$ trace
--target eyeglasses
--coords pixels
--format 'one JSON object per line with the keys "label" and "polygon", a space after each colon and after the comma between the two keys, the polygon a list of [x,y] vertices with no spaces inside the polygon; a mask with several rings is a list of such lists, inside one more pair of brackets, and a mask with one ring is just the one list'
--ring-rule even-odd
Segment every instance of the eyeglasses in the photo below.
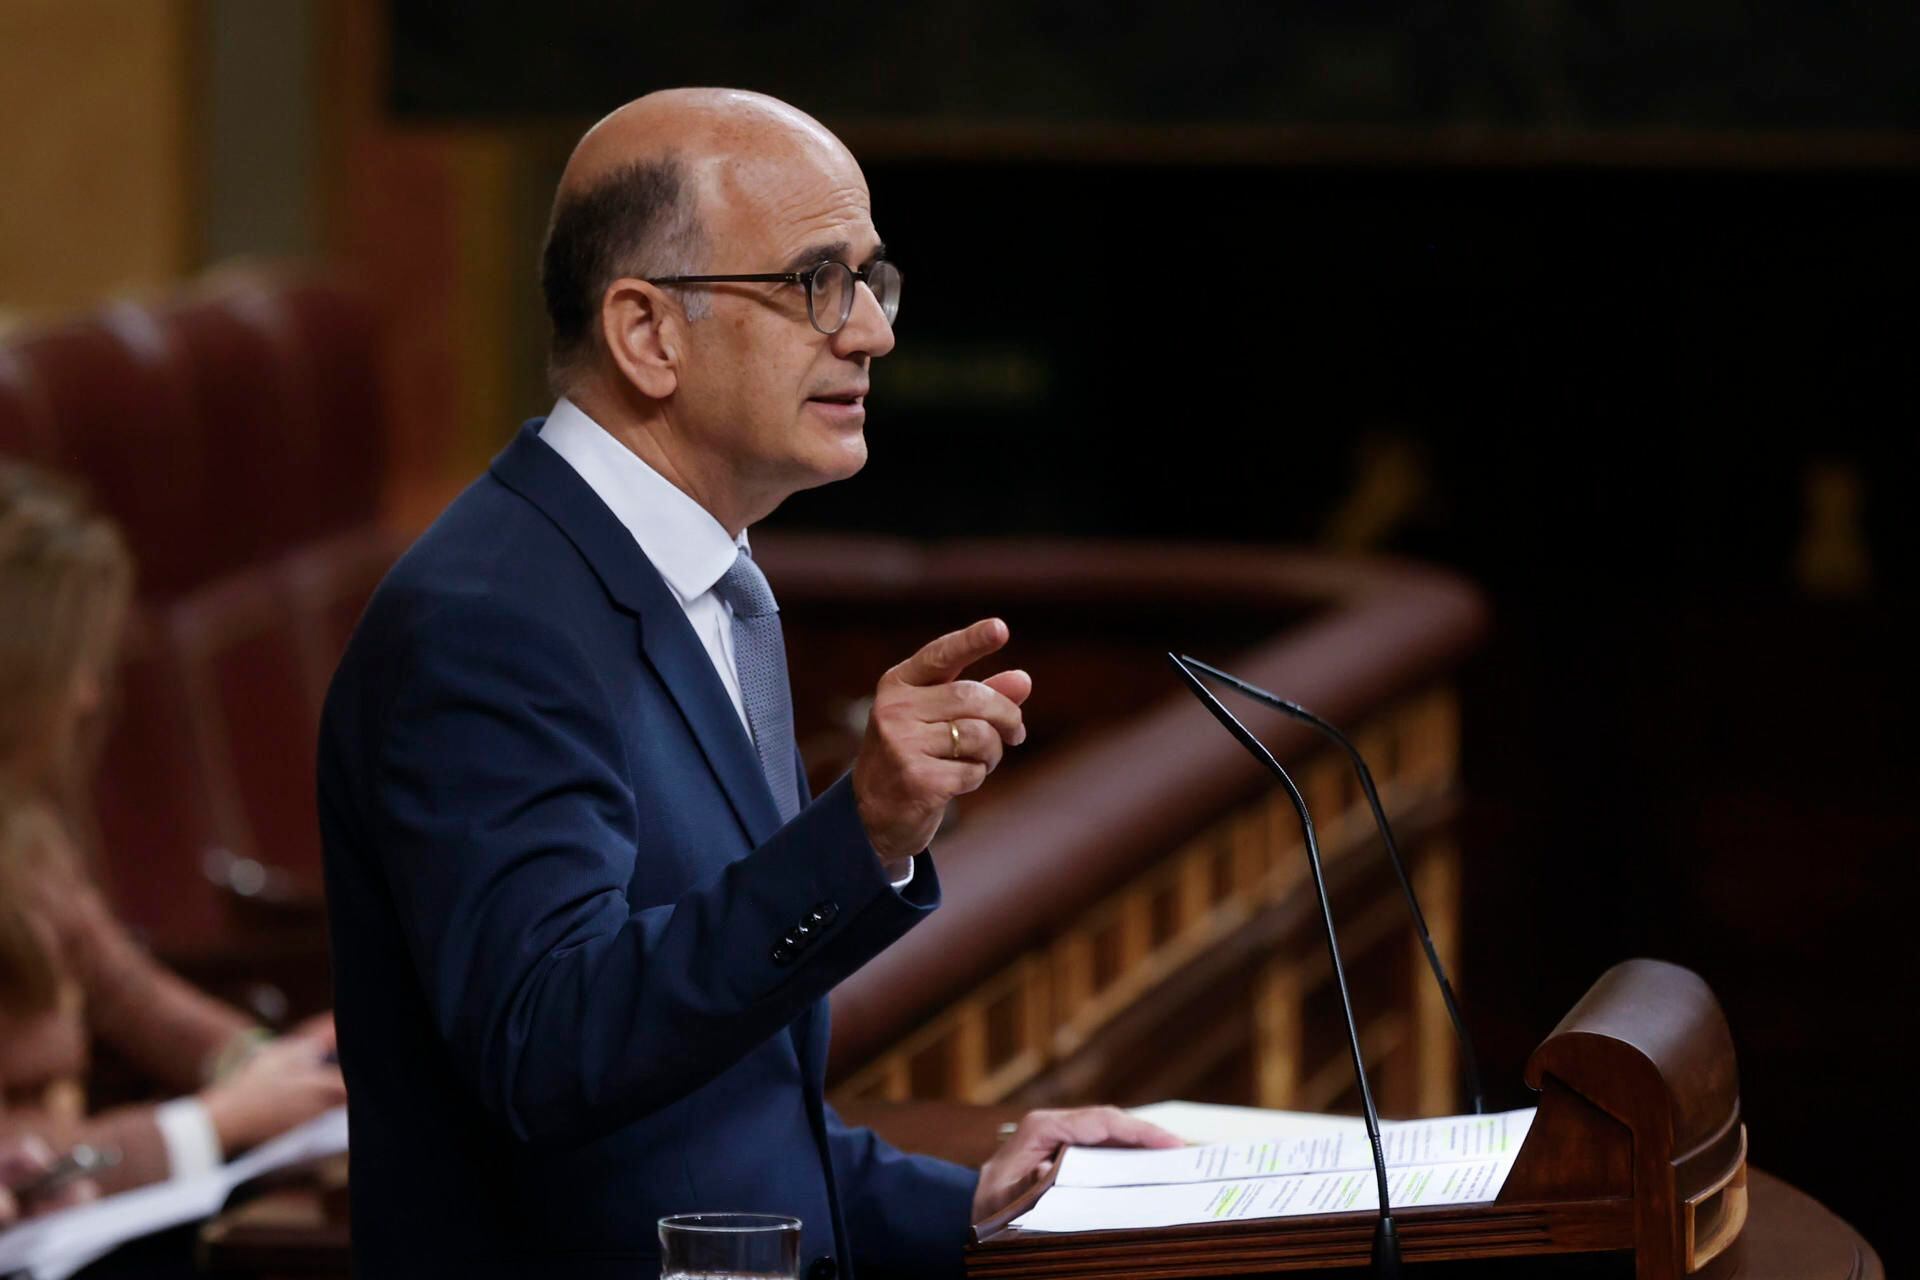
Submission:
{"label": "eyeglasses", "polygon": [[778,273],[671,276],[648,280],[656,285],[765,282],[806,286],[809,319],[815,329],[828,336],[837,333],[850,318],[857,283],[867,283],[890,326],[898,315],[902,278],[899,268],[884,258],[857,270],[833,259],[796,272]]}

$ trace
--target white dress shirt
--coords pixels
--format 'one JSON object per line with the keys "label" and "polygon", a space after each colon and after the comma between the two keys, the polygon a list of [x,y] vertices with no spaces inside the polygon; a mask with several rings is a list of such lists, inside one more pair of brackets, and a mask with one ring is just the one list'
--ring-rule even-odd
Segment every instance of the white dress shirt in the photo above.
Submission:
{"label": "white dress shirt", "polygon": [[[651,467],[564,396],[555,405],[539,432],[541,439],[567,462],[616,516],[671,589],[711,661],[751,742],[751,730],[739,685],[733,650],[731,607],[713,590],[748,543],[746,532],[734,539],[709,511]],[[912,879],[913,862],[888,864],[896,889]]]}
{"label": "white dress shirt", "polygon": [[573,467],[625,527],[675,595],[725,687],[743,726],[750,732],[733,653],[731,609],[713,589],[733,564],[740,549],[749,546],[745,530],[737,540],[698,502],[667,480],[566,398],[560,398],[540,431],[541,439]]}

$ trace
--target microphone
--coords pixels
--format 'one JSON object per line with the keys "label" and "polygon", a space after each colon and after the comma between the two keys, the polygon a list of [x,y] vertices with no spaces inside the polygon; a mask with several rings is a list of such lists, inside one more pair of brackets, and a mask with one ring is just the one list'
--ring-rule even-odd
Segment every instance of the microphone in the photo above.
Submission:
{"label": "microphone", "polygon": [[1280,779],[1301,820],[1310,867],[1323,918],[1331,965],[1346,1022],[1353,1068],[1363,1107],[1364,1122],[1373,1157],[1379,1212],[1371,1248],[1372,1272],[1383,1280],[1398,1280],[1402,1270],[1397,1230],[1391,1214],[1388,1182],[1376,1108],[1366,1076],[1354,1012],[1340,951],[1313,822],[1301,790],[1269,750],[1213,695],[1178,655],[1167,655],[1192,692],[1231,735]]}
{"label": "microphone", "polygon": [[1308,724],[1343,748],[1351,760],[1393,867],[1456,1036],[1473,1113],[1485,1114],[1484,1097],[1477,1059],[1451,984],[1435,947],[1369,769],[1359,750],[1341,730],[1307,709],[1197,659],[1183,655],[1177,661],[1187,668],[1199,670],[1252,698]]}

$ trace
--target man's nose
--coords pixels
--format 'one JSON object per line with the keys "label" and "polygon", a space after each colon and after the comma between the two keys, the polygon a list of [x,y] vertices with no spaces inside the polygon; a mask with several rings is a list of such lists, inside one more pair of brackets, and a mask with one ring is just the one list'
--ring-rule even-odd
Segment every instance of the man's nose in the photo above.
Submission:
{"label": "man's nose", "polygon": [[855,281],[853,305],[846,324],[832,337],[832,348],[835,354],[843,358],[864,355],[874,358],[883,356],[892,350],[895,341],[892,327],[871,288],[865,282]]}

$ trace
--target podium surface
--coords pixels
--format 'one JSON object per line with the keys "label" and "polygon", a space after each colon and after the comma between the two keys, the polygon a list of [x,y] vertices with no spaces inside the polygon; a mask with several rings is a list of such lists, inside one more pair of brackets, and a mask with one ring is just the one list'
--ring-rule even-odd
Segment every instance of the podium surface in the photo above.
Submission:
{"label": "podium surface", "polygon": [[[1740,1240],[1751,1208],[1747,1146],[1732,1036],[1716,999],[1700,976],[1675,964],[1645,958],[1621,961],[1601,976],[1530,1056],[1525,1079],[1540,1097],[1534,1120],[1503,1184],[1492,1198],[1396,1207],[1400,1253],[1408,1264],[1537,1260],[1550,1255],[1624,1255],[1636,1280],[1678,1280],[1707,1273]],[[1339,1271],[1366,1264],[1379,1214],[1356,1209],[1078,1231],[1038,1231],[1020,1225],[1049,1191],[1051,1178],[974,1228],[966,1269],[975,1280],[1094,1280],[1139,1274],[1207,1280],[1298,1271]]]}
{"label": "podium surface", "polygon": [[[202,1264],[209,1273],[234,1278],[348,1277],[350,1228],[342,1196],[324,1194],[316,1184],[299,1184],[273,1190],[225,1212],[202,1228]],[[1850,1225],[1806,1194],[1758,1169],[1750,1171],[1749,1217],[1738,1241],[1699,1274],[1709,1280],[1883,1280],[1885,1273],[1874,1250]],[[910,1102],[853,1104],[841,1109],[848,1123],[870,1125],[898,1146],[976,1166],[993,1153],[1002,1126],[1019,1120],[1023,1107]],[[1605,1256],[1565,1255],[1550,1257],[1411,1265],[1410,1276],[1571,1277],[1615,1277],[1632,1274],[1632,1260]],[[1318,1273],[1327,1276],[1365,1276],[1365,1269]],[[1141,1269],[1142,1280],[1160,1273]]]}

